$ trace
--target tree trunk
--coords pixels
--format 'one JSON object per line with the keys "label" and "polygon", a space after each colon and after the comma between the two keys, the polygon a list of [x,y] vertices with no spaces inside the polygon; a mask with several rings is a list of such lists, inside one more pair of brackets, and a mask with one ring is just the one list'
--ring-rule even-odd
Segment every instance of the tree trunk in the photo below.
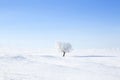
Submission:
{"label": "tree trunk", "polygon": [[65,56],[65,52],[63,52],[63,58]]}

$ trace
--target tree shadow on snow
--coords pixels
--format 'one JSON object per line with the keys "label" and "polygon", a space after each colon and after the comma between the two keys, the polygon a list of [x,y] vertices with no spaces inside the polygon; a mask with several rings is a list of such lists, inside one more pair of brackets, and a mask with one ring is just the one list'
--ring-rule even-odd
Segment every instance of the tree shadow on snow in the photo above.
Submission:
{"label": "tree shadow on snow", "polygon": [[73,56],[71,57],[82,58],[86,58],[99,57],[116,57],[114,56],[108,56],[96,55],[89,55],[85,56]]}

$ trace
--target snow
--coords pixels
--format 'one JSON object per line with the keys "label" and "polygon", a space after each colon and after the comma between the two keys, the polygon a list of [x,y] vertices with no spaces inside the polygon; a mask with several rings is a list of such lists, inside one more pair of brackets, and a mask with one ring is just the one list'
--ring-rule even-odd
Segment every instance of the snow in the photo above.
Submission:
{"label": "snow", "polygon": [[[79,51],[75,51],[66,55],[66,57],[62,57],[62,54],[58,54],[58,52],[54,51],[39,52],[33,53],[35,52],[30,53],[28,52],[27,54],[23,53],[19,54],[10,52],[11,54],[2,54],[1,52],[0,59],[0,80],[120,80],[120,60],[119,51],[115,52],[116,51],[112,52],[108,51],[103,53],[102,51],[97,50]],[[102,53],[98,53],[101,52],[102,52]],[[107,52],[111,52],[109,53]],[[96,52],[93,52],[94,51]]]}

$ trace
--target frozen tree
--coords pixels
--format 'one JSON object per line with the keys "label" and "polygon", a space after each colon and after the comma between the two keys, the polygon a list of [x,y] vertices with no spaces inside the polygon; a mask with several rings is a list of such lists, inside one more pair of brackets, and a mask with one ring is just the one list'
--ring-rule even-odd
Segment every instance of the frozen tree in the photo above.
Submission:
{"label": "frozen tree", "polygon": [[72,49],[72,47],[70,43],[60,42],[58,42],[57,45],[58,50],[63,53],[63,57],[64,57],[66,53],[70,52]]}

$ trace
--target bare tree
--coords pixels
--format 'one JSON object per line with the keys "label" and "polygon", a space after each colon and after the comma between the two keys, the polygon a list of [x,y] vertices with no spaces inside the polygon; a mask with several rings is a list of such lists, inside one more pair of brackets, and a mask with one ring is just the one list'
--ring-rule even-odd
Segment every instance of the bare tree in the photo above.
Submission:
{"label": "bare tree", "polygon": [[66,53],[70,52],[72,49],[72,47],[70,43],[60,42],[58,42],[57,45],[58,50],[63,53],[63,57],[64,57]]}

